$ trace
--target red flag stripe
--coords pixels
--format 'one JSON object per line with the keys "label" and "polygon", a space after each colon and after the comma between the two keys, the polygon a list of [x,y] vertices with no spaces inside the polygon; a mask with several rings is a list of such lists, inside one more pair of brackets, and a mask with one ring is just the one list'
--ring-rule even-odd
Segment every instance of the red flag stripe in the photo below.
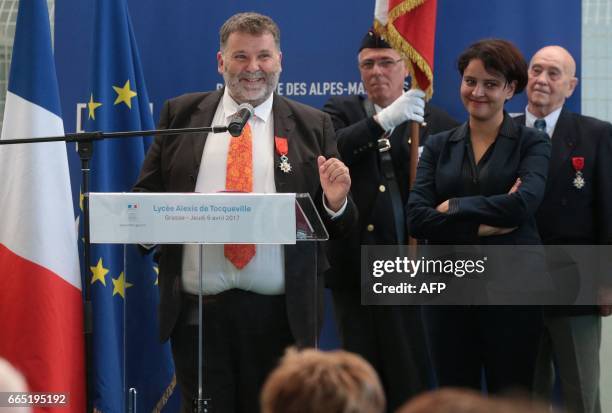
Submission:
{"label": "red flag stripe", "polygon": [[35,408],[36,412],[53,412],[64,413],[85,411],[85,387],[82,378],[85,374],[83,361],[84,357],[82,322],[82,304],[81,291],[51,271],[15,254],[4,245],[0,243],[0,266],[2,273],[0,280],[0,330],[3,337],[11,337],[11,340],[0,340],[0,356],[4,357],[23,373],[27,380],[30,391],[43,392],[60,392],[69,393],[70,408],[51,407]]}
{"label": "red flag stripe", "polygon": [[410,71],[416,84],[427,93],[430,98],[433,93],[433,69],[435,34],[436,12],[436,0],[390,0],[389,5],[388,20],[385,26],[375,20],[375,29],[379,34],[384,36],[394,49],[405,55],[409,61]]}

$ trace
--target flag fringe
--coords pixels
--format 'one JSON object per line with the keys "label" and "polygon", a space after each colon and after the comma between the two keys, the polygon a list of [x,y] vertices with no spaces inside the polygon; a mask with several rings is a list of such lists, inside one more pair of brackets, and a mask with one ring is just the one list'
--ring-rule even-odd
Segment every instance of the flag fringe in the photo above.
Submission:
{"label": "flag fringe", "polygon": [[[171,381],[152,411],[152,413],[160,413],[165,406],[172,395],[176,387],[176,375],[174,374]],[[93,409],[93,413],[103,413],[102,411],[95,407]]]}
{"label": "flag fringe", "polygon": [[426,0],[404,0],[399,4],[389,11],[388,16],[389,25],[395,20],[401,16],[409,12],[413,9],[417,7],[422,5]]}
{"label": "flag fringe", "polygon": [[433,73],[430,66],[420,53],[401,35],[394,25],[395,20],[419,6],[423,5],[426,0],[406,0],[392,9],[389,14],[387,25],[383,25],[379,20],[375,19],[374,24],[374,30],[381,36],[396,50],[400,52],[405,60],[413,82],[412,85],[415,86],[415,70],[414,65],[416,64],[420,71],[426,76],[429,81],[428,87],[424,91],[429,101],[433,94]]}
{"label": "flag fringe", "polygon": [[173,374],[172,379],[168,386],[164,392],[161,398],[156,405],[152,412],[153,413],[160,413],[161,411],[166,405],[169,399],[172,395],[176,387],[176,374]]}

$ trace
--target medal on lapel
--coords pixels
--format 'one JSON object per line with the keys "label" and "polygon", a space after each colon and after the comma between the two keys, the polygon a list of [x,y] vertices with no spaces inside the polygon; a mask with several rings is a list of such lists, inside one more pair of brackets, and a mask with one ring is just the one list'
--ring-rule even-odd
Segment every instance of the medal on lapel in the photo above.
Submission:
{"label": "medal on lapel", "polygon": [[586,183],[584,179],[582,171],[584,167],[584,157],[572,157],[572,165],[576,173],[573,182],[574,187],[578,189],[582,189]]}
{"label": "medal on lapel", "polygon": [[291,172],[292,168],[288,160],[287,153],[288,155],[288,143],[287,138],[274,136],[276,150],[280,158],[279,168],[282,172],[287,173]]}

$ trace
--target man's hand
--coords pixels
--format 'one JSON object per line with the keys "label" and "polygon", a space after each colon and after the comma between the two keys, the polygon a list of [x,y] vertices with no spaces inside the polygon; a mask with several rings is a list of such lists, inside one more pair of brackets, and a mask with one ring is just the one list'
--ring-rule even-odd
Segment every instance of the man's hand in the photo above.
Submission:
{"label": "man's hand", "polygon": [[327,205],[332,211],[337,212],[343,205],[350,189],[351,181],[348,168],[339,160],[335,158],[326,159],[324,156],[319,156],[317,160],[319,168],[320,181],[325,197],[327,201]]}
{"label": "man's hand", "polygon": [[611,315],[612,313],[612,305],[599,305],[600,313],[601,316],[606,317]]}
{"label": "man's hand", "polygon": [[374,116],[374,120],[387,132],[398,125],[410,120],[420,123],[424,122],[424,112],[425,102],[424,100],[425,94],[422,90],[416,89],[411,89],[403,94],[391,104]]}
{"label": "man's hand", "polygon": [[612,315],[612,290],[608,287],[601,287],[598,293],[598,303],[601,316],[606,317]]}

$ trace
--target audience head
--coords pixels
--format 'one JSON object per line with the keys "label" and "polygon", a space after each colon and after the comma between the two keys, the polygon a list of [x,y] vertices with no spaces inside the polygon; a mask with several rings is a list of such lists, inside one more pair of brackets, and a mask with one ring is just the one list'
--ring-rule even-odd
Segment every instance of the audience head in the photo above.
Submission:
{"label": "audience head", "polygon": [[[0,393],[9,393],[24,392],[29,391],[25,380],[21,373],[14,368],[8,361],[0,357]],[[0,413],[27,413],[33,411],[28,407],[14,407],[0,406]]]}
{"label": "audience head", "polygon": [[544,405],[522,397],[513,398],[509,397],[485,397],[480,393],[472,390],[455,388],[444,388],[419,395],[399,408],[395,413],[550,413],[550,410]]}
{"label": "audience head", "polygon": [[261,398],[262,413],[382,413],[385,408],[385,399],[382,387],[375,370],[360,356],[343,351],[324,352],[312,349],[302,350],[288,349],[277,368],[271,373],[263,387]]}

